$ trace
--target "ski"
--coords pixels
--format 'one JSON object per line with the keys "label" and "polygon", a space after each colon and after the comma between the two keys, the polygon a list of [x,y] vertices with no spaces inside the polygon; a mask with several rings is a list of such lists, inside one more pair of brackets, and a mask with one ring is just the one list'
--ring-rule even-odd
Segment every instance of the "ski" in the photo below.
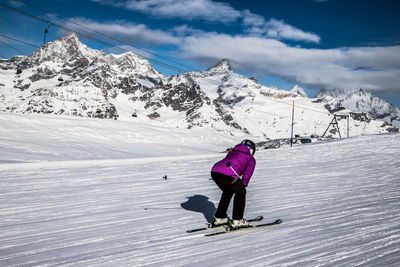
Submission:
{"label": "ski", "polygon": [[[205,230],[212,229],[216,229],[227,225],[216,226],[212,226],[212,224],[208,224],[208,225],[209,226],[200,228],[189,230],[185,231],[188,233],[191,233]],[[263,220],[263,216],[258,216],[252,219],[247,220],[247,221],[252,222],[262,221]]]}
{"label": "ski", "polygon": [[207,236],[212,236],[219,235],[227,233],[240,231],[245,230],[253,229],[258,228],[270,226],[277,225],[282,223],[282,220],[280,219],[277,220],[271,223],[267,223],[255,225],[251,225],[248,227],[236,229],[233,229],[227,226],[224,231],[217,232],[206,234],[204,235]]}

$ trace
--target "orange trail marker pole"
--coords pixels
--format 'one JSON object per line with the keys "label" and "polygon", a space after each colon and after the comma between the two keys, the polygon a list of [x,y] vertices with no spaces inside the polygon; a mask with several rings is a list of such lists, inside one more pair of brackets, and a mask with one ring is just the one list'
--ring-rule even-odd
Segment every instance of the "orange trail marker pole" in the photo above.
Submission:
{"label": "orange trail marker pole", "polygon": [[291,133],[290,145],[292,148],[293,140],[293,134],[294,118],[294,105],[295,101],[293,99],[293,105],[292,114],[292,118]]}

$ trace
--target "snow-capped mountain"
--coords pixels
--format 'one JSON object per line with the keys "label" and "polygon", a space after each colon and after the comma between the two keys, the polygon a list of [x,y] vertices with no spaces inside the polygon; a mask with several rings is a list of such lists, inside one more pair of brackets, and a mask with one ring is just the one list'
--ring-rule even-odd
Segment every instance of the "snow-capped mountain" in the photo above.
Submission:
{"label": "snow-capped mountain", "polygon": [[375,119],[380,119],[385,121],[389,123],[396,123],[400,122],[400,109],[394,106],[388,102],[381,98],[377,96],[362,89],[352,90],[337,89],[335,90],[321,90],[316,96],[316,98],[320,99],[326,103],[327,103],[326,108],[331,111],[341,109],[347,109],[351,110],[355,112],[361,112],[368,113]]}
{"label": "snow-capped mountain", "polygon": [[[119,55],[110,54],[89,48],[80,41],[75,33],[70,33],[65,36],[41,47],[30,56],[16,57],[6,60],[0,60],[0,111],[23,113],[43,113],[73,115],[87,117],[132,120],[182,128],[209,127],[235,135],[240,134],[249,134],[263,139],[288,137],[290,133],[292,102],[296,101],[295,124],[295,132],[299,135],[321,135],[329,124],[331,119],[323,101],[312,101],[298,85],[290,91],[262,85],[254,78],[248,78],[233,71],[229,61],[225,59],[205,71],[183,73],[175,76],[164,76],[155,70],[148,61],[131,52]],[[386,132],[390,127],[377,120],[367,120],[361,121],[353,117],[350,127],[353,134],[362,134]]]}

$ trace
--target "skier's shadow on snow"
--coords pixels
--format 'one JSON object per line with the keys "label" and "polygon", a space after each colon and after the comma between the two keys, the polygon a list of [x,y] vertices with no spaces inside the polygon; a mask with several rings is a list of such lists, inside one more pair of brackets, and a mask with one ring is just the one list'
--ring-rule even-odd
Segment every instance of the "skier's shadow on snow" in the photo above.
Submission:
{"label": "skier's shadow on snow", "polygon": [[187,201],[183,203],[181,203],[181,207],[185,209],[186,210],[203,213],[204,216],[207,221],[211,223],[213,221],[211,220],[214,215],[216,211],[216,209],[215,205],[211,202],[210,202],[208,197],[201,195],[192,195],[194,196],[187,197]]}

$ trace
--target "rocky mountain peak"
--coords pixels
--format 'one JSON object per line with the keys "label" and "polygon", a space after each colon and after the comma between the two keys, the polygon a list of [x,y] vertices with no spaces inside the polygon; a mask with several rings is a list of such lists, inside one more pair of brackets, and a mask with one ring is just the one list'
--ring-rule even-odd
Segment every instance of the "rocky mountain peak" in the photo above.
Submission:
{"label": "rocky mountain peak", "polygon": [[400,118],[400,110],[385,100],[361,88],[359,89],[350,89],[321,90],[315,97],[319,99],[326,102],[330,102],[334,101],[334,104],[353,111],[358,112],[366,112],[370,114],[373,118],[378,119],[386,119],[386,121],[390,122],[393,120]]}
{"label": "rocky mountain peak", "polygon": [[119,71],[126,73],[128,73],[134,71],[143,74],[155,74],[160,75],[151,65],[148,61],[137,55],[131,52],[126,52],[126,53],[118,55],[111,54],[106,56],[105,59],[107,62],[118,67]]}
{"label": "rocky mountain peak", "polygon": [[88,48],[88,47],[81,42],[75,32],[71,32],[66,35],[58,39],[48,43],[46,45],[42,46],[32,54],[29,58],[37,64],[46,61],[50,61],[55,62],[64,63],[70,60],[82,59],[83,58],[90,62],[99,57],[105,56],[105,52]]}
{"label": "rocky mountain peak", "polygon": [[229,59],[222,59],[222,60],[212,67],[208,69],[207,68],[207,72],[214,73],[225,73],[232,72],[232,68]]}
{"label": "rocky mountain peak", "polygon": [[300,86],[296,85],[295,85],[290,92],[293,94],[304,97],[308,98],[306,97],[308,97],[304,90]]}

